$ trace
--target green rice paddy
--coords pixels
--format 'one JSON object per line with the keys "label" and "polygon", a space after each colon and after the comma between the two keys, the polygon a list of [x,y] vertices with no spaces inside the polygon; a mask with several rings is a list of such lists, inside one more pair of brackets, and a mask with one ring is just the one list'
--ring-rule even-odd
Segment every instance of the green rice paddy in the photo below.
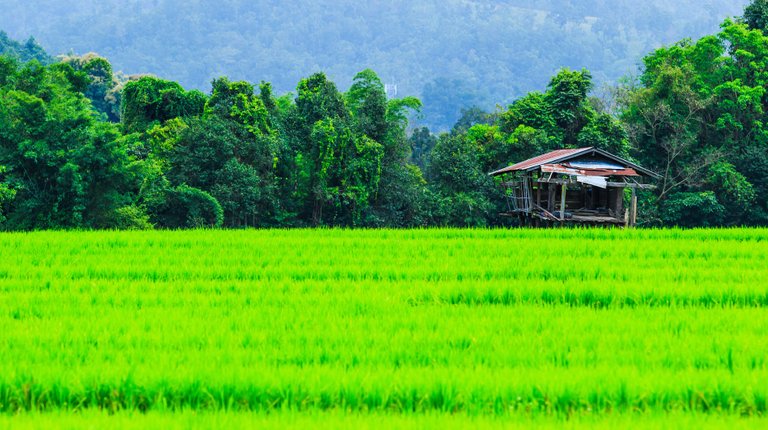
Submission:
{"label": "green rice paddy", "polygon": [[693,230],[564,230],[313,230],[141,232],[49,232],[0,234],[0,426],[44,427],[48,422],[68,423],[75,429],[83,422],[188,422],[199,418],[213,427],[233,419],[282,427],[331,420],[336,426],[445,427],[445,422],[483,426],[572,423],[616,420],[750,425],[768,414],[768,229]]}

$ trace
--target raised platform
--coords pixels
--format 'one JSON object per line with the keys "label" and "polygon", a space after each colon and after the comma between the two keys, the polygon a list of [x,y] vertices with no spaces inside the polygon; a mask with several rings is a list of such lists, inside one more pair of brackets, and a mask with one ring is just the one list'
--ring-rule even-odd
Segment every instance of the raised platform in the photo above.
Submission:
{"label": "raised platform", "polygon": [[540,212],[513,211],[513,212],[500,213],[500,216],[511,217],[518,217],[522,216],[526,217],[537,218],[546,221],[565,223],[598,224],[626,225],[626,220],[609,216],[591,215],[574,215],[564,220],[561,220],[550,213]]}

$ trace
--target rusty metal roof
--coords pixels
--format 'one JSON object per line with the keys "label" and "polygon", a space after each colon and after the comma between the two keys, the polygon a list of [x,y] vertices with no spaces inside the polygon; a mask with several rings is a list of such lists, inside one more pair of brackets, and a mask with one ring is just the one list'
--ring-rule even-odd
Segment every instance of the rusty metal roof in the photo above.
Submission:
{"label": "rusty metal roof", "polygon": [[495,176],[516,171],[525,171],[532,168],[536,168],[544,164],[553,164],[564,158],[569,158],[573,156],[578,155],[583,152],[587,152],[592,149],[591,146],[590,148],[570,149],[562,149],[553,151],[530,159],[491,173],[490,176]]}
{"label": "rusty metal roof", "polygon": [[560,173],[577,176],[600,176],[604,177],[613,176],[640,176],[634,169],[630,168],[606,169],[583,169],[575,168],[568,163],[563,163],[561,164],[545,164],[541,166],[542,172],[547,172]]}
{"label": "rusty metal roof", "polygon": [[[491,177],[518,171],[532,171],[541,168],[541,166],[562,163],[584,155],[599,155],[615,162],[619,163],[626,168],[639,172],[654,178],[659,178],[661,176],[636,164],[597,148],[591,147],[585,148],[556,150],[490,173]],[[621,175],[621,173],[613,173],[617,175]]]}

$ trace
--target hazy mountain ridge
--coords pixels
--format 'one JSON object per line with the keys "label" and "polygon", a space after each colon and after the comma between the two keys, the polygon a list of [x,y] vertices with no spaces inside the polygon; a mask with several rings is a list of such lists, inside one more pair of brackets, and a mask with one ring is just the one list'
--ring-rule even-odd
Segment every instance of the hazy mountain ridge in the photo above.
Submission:
{"label": "hazy mountain ridge", "polygon": [[[290,91],[299,79],[321,69],[345,89],[356,72],[370,66],[389,83],[396,84],[400,95],[409,94],[425,97],[427,115],[435,125],[448,125],[461,104],[479,104],[489,107],[496,103],[507,103],[529,91],[542,88],[559,67],[589,68],[599,83],[614,80],[635,70],[640,58],[654,48],[687,37],[695,37],[715,31],[724,17],[740,14],[746,1],[679,1],[672,4],[658,0],[643,2],[595,0],[580,2],[561,0],[534,1],[434,0],[415,2],[396,0],[380,4],[363,4],[352,0],[279,2],[272,0],[179,1],[167,0],[84,0],[65,5],[53,0],[8,0],[7,13],[0,15],[0,27],[19,40],[32,35],[51,53],[95,51],[111,59],[116,69],[131,73],[150,72],[179,82],[186,86],[207,90],[212,79],[221,75],[252,81],[272,81],[278,92]],[[430,93],[441,90],[459,95],[449,100]]]}

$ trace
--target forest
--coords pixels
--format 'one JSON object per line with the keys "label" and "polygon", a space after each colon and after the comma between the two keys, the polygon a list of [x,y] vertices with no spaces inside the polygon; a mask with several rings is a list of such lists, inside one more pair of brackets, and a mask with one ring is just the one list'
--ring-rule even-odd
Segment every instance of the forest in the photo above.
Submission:
{"label": "forest", "polygon": [[503,224],[498,214],[504,204],[502,191],[486,173],[514,162],[557,148],[594,146],[630,158],[663,175],[656,190],[642,195],[641,220],[647,226],[768,225],[768,133],[766,129],[768,44],[768,1],[754,0],[740,18],[725,19],[718,32],[696,40],[684,39],[645,55],[639,75],[609,89],[604,97],[595,97],[595,77],[588,69],[558,69],[544,86],[490,112],[477,107],[463,110],[450,131],[437,134],[409,123],[413,113],[428,109],[426,102],[412,96],[388,97],[383,79],[369,68],[355,74],[344,92],[323,72],[301,78],[292,93],[277,92],[271,84],[216,77],[207,93],[152,75],[123,76],[102,55],[65,55],[52,59],[33,38],[21,44],[0,33],[0,198],[0,228],[5,230],[343,226],[350,227],[488,226]]}
{"label": "forest", "polygon": [[109,59],[116,70],[127,74],[151,73],[179,83],[184,87],[209,92],[211,80],[225,75],[236,81],[271,82],[277,94],[295,90],[297,81],[321,69],[343,91],[348,90],[356,73],[365,68],[373,68],[390,88],[389,96],[414,95],[425,103],[416,122],[435,131],[448,131],[460,116],[460,108],[475,105],[487,110],[506,105],[531,91],[543,89],[558,68],[589,69],[597,89],[635,71],[643,56],[652,49],[686,37],[698,38],[716,31],[723,18],[740,14],[747,0],[609,0],[438,0],[367,2],[352,0],[297,0],[288,2],[271,0],[79,0],[65,3],[58,0],[3,0],[0,27],[17,40],[34,36],[47,51],[56,54],[97,52]]}

